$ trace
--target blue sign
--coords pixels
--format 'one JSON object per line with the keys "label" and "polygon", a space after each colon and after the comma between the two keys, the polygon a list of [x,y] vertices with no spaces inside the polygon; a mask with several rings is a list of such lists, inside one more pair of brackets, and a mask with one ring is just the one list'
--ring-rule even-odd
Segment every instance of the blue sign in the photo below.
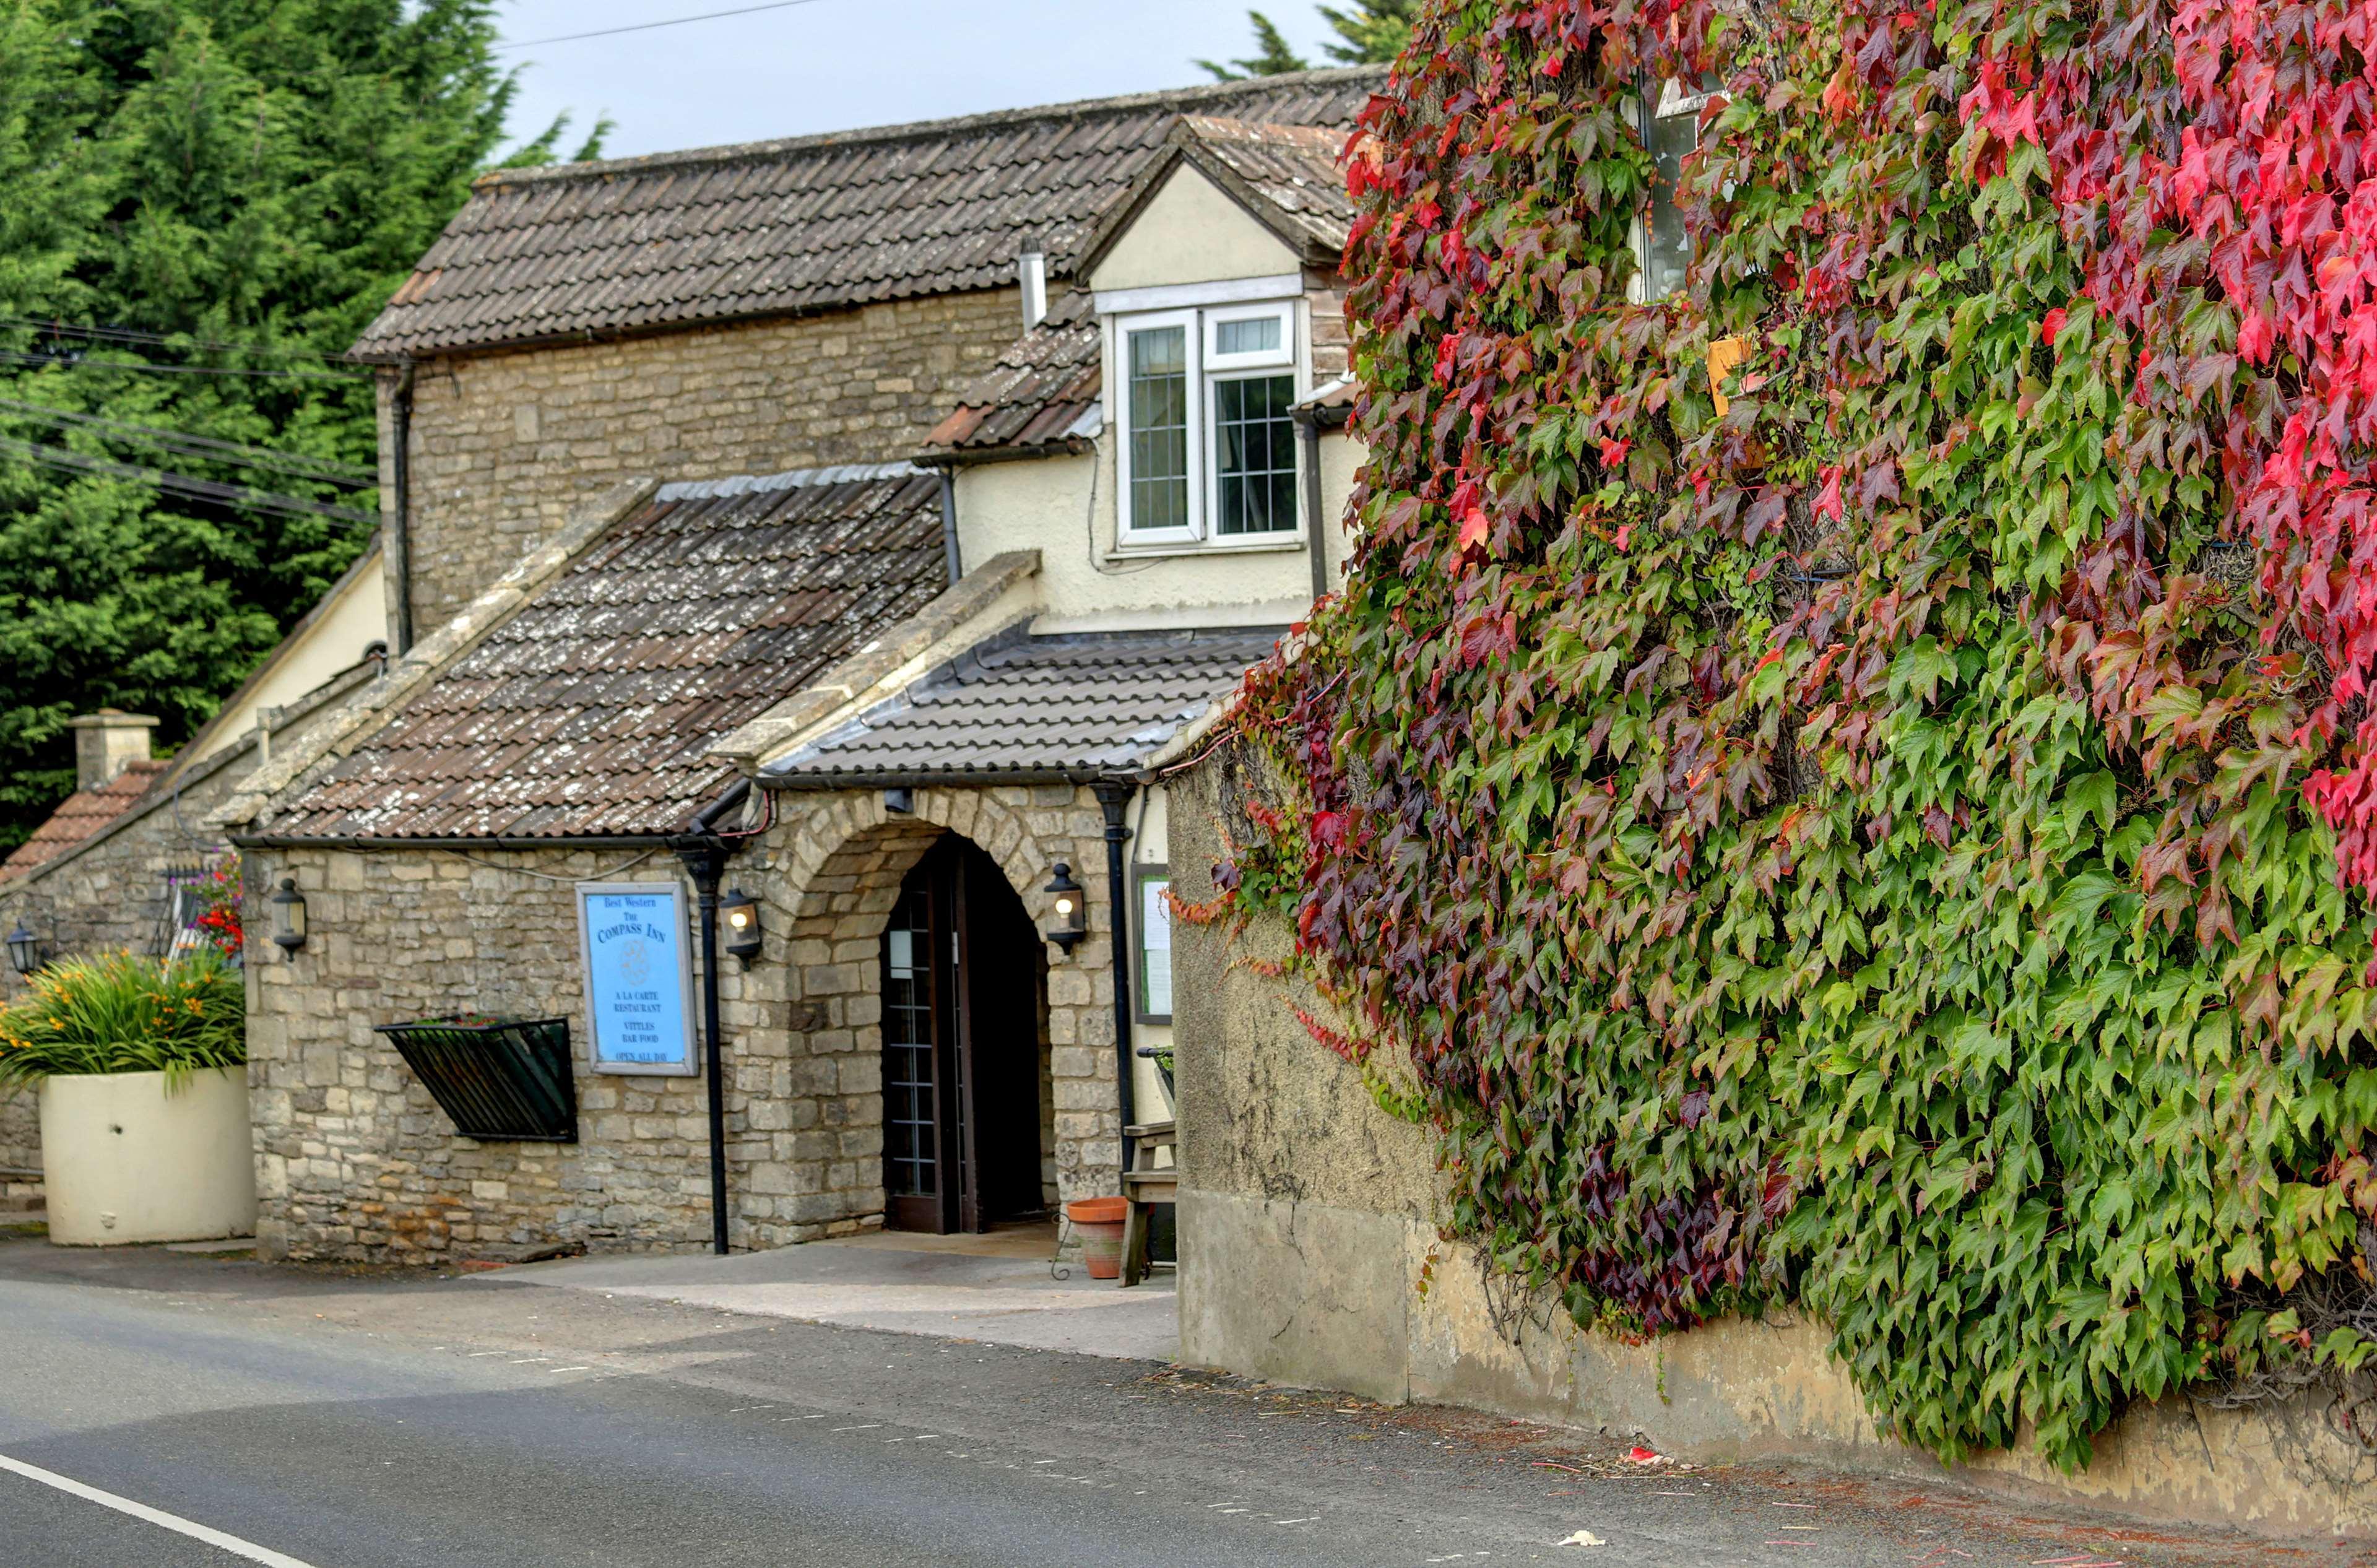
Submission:
{"label": "blue sign", "polygon": [[691,990],[689,952],[682,889],[675,883],[579,883],[579,908],[593,1066],[598,1072],[690,1074],[696,1066],[689,1002]]}

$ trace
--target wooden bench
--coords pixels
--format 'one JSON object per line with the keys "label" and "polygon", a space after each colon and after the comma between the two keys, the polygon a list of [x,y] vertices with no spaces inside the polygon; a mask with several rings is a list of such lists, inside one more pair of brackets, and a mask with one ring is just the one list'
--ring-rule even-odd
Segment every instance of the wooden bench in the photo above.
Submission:
{"label": "wooden bench", "polygon": [[[1132,1153],[1131,1167],[1123,1178],[1124,1195],[1128,1202],[1119,1287],[1128,1287],[1149,1276],[1151,1266],[1148,1256],[1152,1204],[1176,1202],[1178,1175],[1176,1122],[1167,1120],[1124,1129]],[[1174,1163],[1160,1167],[1155,1164],[1158,1150],[1171,1151]]]}

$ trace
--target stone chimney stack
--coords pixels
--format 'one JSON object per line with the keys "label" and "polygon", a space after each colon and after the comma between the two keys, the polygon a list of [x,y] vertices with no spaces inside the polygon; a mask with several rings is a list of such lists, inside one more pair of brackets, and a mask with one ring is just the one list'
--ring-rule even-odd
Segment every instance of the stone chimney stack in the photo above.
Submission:
{"label": "stone chimney stack", "polygon": [[113,781],[133,763],[151,759],[151,733],[159,719],[105,707],[95,713],[73,718],[67,724],[76,733],[78,790],[94,791]]}

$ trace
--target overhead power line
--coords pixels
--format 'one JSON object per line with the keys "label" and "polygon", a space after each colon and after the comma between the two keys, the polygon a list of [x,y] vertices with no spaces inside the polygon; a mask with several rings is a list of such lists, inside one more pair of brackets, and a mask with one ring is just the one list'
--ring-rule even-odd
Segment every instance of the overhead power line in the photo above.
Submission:
{"label": "overhead power line", "polygon": [[161,346],[194,352],[235,353],[350,365],[358,363],[347,356],[325,354],[307,350],[261,347],[127,328],[85,325],[42,318],[0,317],[0,328],[31,329],[46,335],[110,342]]}
{"label": "overhead power line", "polygon": [[352,489],[376,488],[377,473],[366,468],[91,414],[58,410],[13,399],[0,398],[0,410],[7,411],[6,416],[32,423],[96,429],[185,456],[204,458]]}
{"label": "overhead power line", "polygon": [[782,9],[812,3],[816,0],[771,0],[767,3],[684,17],[665,18],[648,22],[496,45],[498,52],[543,46],[548,44],[612,36],[720,18]]}
{"label": "overhead power line", "polygon": [[146,483],[167,494],[226,506],[291,516],[318,516],[357,525],[377,525],[377,515],[355,509],[203,479],[165,470],[124,463],[12,437],[0,437],[0,453],[9,453],[53,467]]}
{"label": "overhead power line", "polygon": [[370,373],[157,365],[144,362],[130,364],[0,350],[0,363],[35,368],[55,367],[71,370],[90,370],[276,379],[305,379],[352,381],[370,379]]}

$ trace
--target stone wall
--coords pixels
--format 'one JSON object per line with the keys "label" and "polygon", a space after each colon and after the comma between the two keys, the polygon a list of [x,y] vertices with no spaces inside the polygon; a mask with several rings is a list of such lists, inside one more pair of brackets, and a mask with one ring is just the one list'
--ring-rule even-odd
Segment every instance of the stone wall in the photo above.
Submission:
{"label": "stone wall", "polygon": [[[261,955],[249,970],[250,1080],[257,1140],[260,1245],[272,1256],[413,1262],[558,1242],[601,1251],[697,1250],[710,1244],[707,1103],[702,1079],[598,1075],[583,1060],[583,999],[572,881],[683,879],[675,858],[658,855],[623,870],[624,852],[251,851],[247,863],[251,920],[261,920],[264,890],[293,875],[307,898],[311,940],[293,959]],[[761,897],[767,947],[747,972],[723,959],[720,994],[733,1246],[761,1249],[879,1226],[883,1208],[880,1014],[880,937],[902,877],[941,832],[963,832],[1001,864],[1038,925],[1051,919],[1041,887],[1057,859],[1075,863],[1095,909],[1103,908],[1103,818],[1089,793],[1067,787],[918,793],[913,816],[886,814],[879,792],[779,796],[774,826],[751,839],[726,876]],[[581,1141],[573,1144],[482,1143],[461,1137],[373,1025],[464,1011],[571,1019]],[[1050,958],[1042,1129],[1052,1199],[1116,1191],[1121,1140],[1113,1070],[1110,949],[1097,925],[1069,960]]]}
{"label": "stone wall", "polygon": [[[197,867],[230,847],[206,820],[256,764],[253,739],[243,739],[204,759],[156,798],[145,798],[110,828],[67,855],[0,885],[0,928],[12,928],[18,920],[45,939],[54,956],[69,956],[121,949],[147,953],[158,952],[165,918],[167,870]],[[36,1168],[40,1164],[38,1113],[32,1090],[0,1095],[0,1167]],[[361,684],[360,671],[328,683],[288,710],[275,736],[295,744],[328,717],[336,699]],[[0,1006],[5,1006],[22,985],[11,967],[0,963]]]}
{"label": "stone wall", "polygon": [[[1045,1028],[1048,1064],[1044,1094],[1044,1189],[1050,1203],[1118,1191],[1122,1127],[1115,1077],[1112,951],[1108,935],[1103,814],[1086,787],[1043,785],[914,791],[913,813],[887,812],[880,791],[778,794],[776,823],[762,841],[758,876],[744,879],[765,899],[768,929],[784,936],[781,958],[743,1016],[758,1040],[806,1038],[802,1048],[818,1089],[818,1124],[842,1129],[864,1156],[830,1155],[825,1145],[771,1178],[783,1183],[777,1220],[786,1230],[880,1215],[884,1202],[881,1176],[880,937],[905,874],[943,832],[969,838],[999,865],[1038,929],[1054,924],[1050,897],[1042,891],[1056,862],[1069,862],[1085,891],[1092,930],[1069,957],[1048,949]],[[827,1059],[834,1060],[835,1094],[824,1095]]]}
{"label": "stone wall", "polygon": [[[259,1247],[270,1256],[417,1261],[558,1241],[624,1250],[691,1249],[710,1238],[707,1104],[700,1078],[596,1075],[584,1059],[583,997],[573,880],[683,880],[674,857],[594,851],[451,853],[253,850],[248,856],[250,923],[262,922],[266,890],[293,876],[308,902],[309,941],[295,955],[260,954],[248,969],[250,1083],[258,1161]],[[571,1020],[581,1143],[481,1143],[461,1136],[375,1025],[465,1011]],[[750,1158],[739,1107],[728,1128],[737,1160]]]}
{"label": "stone wall", "polygon": [[0,1095],[0,1172],[38,1169],[41,1164],[37,1092],[29,1088]]}
{"label": "stone wall", "polygon": [[[425,638],[555,529],[574,504],[629,473],[696,479],[907,458],[954,403],[958,390],[1022,331],[1020,297],[1013,287],[882,303],[809,317],[735,324],[595,342],[424,360],[415,370],[411,449],[411,535],[414,637]],[[381,447],[393,442],[387,381],[381,398]]]}
{"label": "stone wall", "polygon": [[[1383,1400],[1456,1404],[1644,1440],[1663,1453],[1716,1462],[1780,1455],[1936,1481],[1942,1476],[2031,1501],[2084,1502],[2170,1520],[2215,1522],[2283,1534],[2377,1534],[2377,1495],[2352,1478],[2368,1474],[2367,1460],[2337,1438],[2318,1402],[2219,1412],[2181,1397],[2134,1408],[2098,1438],[2094,1463],[2077,1477],[2057,1472],[2025,1444],[1952,1469],[1881,1434],[1820,1323],[1726,1321],[1635,1347],[1578,1330],[1555,1300],[1527,1297],[1485,1269],[1475,1249],[1444,1237],[1445,1194],[1431,1132],[1384,1114],[1354,1067],[1314,1042],[1291,1010],[1286,987],[1238,960],[1284,954],[1290,933],[1258,924],[1233,942],[1219,926],[1175,926],[1175,1044],[1180,1120],[1180,1326],[1183,1360],[1284,1382],[1346,1390]],[[1210,900],[1223,822],[1246,786],[1240,759],[1225,751],[1171,784],[1171,872],[1182,901]],[[1327,1013],[1307,989],[1296,1000]],[[1391,1052],[1372,1060],[1395,1076]]]}

